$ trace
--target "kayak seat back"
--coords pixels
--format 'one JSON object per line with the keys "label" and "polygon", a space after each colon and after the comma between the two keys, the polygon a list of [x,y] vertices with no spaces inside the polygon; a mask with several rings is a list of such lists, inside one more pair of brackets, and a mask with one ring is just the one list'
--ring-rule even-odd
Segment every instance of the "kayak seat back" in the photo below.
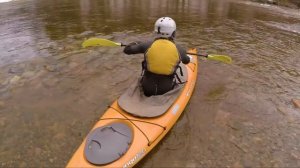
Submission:
{"label": "kayak seat back", "polygon": [[177,69],[177,73],[180,80],[176,79],[176,83],[183,83],[181,84],[176,84],[174,88],[174,89],[162,95],[157,95],[148,97],[144,95],[142,87],[140,83],[141,77],[136,80],[119,98],[118,101],[118,105],[126,112],[137,117],[144,117],[148,118],[153,117],[157,117],[163,115],[172,105],[179,96],[181,92],[185,82],[187,81],[187,71],[186,66],[181,63],[179,66],[181,66],[181,71],[182,69],[183,76],[180,75],[180,68]]}

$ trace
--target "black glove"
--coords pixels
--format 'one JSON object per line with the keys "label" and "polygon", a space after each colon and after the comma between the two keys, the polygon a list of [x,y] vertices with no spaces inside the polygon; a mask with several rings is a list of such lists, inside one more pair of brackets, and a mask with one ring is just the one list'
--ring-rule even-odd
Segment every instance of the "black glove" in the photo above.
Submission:
{"label": "black glove", "polygon": [[142,43],[139,41],[130,43],[128,45],[127,44],[123,51],[125,54],[130,54],[132,49],[131,50],[132,46]]}

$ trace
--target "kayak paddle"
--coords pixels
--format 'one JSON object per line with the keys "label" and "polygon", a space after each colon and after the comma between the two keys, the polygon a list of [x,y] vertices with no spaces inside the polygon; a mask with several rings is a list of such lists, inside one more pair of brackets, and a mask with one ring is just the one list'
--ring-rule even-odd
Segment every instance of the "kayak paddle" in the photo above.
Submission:
{"label": "kayak paddle", "polygon": [[[86,40],[82,43],[82,47],[84,48],[94,46],[110,46],[108,47],[127,46],[121,43],[114,42],[110,40],[99,38],[91,38],[87,40]],[[201,56],[205,57],[210,60],[220,61],[229,64],[231,64],[232,60],[231,57],[224,55],[206,54],[202,54],[186,53],[192,55]]]}
{"label": "kayak paddle", "polygon": [[230,64],[232,63],[232,61],[231,57],[224,55],[208,54],[200,54],[188,53],[186,54],[192,55],[201,56],[205,57],[210,60],[220,61],[225,63]]}
{"label": "kayak paddle", "polygon": [[98,38],[91,38],[87,40],[86,40],[82,43],[82,47],[84,48],[94,46],[108,46],[112,47],[119,46],[127,46],[122,44],[123,43],[117,43],[106,39]]}

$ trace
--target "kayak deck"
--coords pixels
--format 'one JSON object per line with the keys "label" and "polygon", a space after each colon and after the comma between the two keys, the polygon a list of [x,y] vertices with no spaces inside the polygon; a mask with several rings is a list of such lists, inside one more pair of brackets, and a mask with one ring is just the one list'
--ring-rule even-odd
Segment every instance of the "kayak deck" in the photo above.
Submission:
{"label": "kayak deck", "polygon": [[[126,112],[121,109],[116,101],[111,105],[95,125],[92,130],[109,124],[116,123],[123,123],[128,125],[131,129],[133,133],[133,139],[127,152],[121,157],[117,160],[109,164],[103,165],[95,165],[91,163],[85,158],[84,153],[86,138],[74,154],[68,163],[67,167],[99,167],[97,166],[106,167],[132,167],[157,145],[157,144],[167,133],[172,127],[178,119],[184,110],[191,96],[194,89],[197,77],[197,71],[198,65],[197,60],[197,56],[191,56],[192,58],[191,62],[186,65],[188,73],[188,79],[184,86],[180,95],[175,101],[173,105],[169,108],[167,112],[161,116],[153,118],[142,118],[133,116]],[[196,49],[188,51],[191,53],[197,53]]]}

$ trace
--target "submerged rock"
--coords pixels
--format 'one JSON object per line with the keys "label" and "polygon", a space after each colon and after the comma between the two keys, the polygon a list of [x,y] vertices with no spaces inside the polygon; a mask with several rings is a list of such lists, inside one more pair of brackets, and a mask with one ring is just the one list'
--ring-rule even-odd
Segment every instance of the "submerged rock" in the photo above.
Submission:
{"label": "submerged rock", "polygon": [[288,109],[284,107],[280,106],[281,107],[277,107],[278,112],[279,112],[284,115],[288,115],[289,113]]}
{"label": "submerged rock", "polygon": [[0,101],[0,110],[4,108],[5,107],[5,103],[2,101]]}
{"label": "submerged rock", "polygon": [[76,68],[79,64],[75,62],[70,62],[68,66],[69,66],[70,69]]}
{"label": "submerged rock", "polygon": [[75,37],[75,35],[69,35],[66,37],[71,39]]}
{"label": "submerged rock", "polygon": [[75,35],[74,38],[77,39],[85,38],[90,37],[95,35],[95,32],[91,31],[86,31],[78,35]]}
{"label": "submerged rock", "polygon": [[56,67],[52,65],[45,65],[44,68],[50,72],[52,72],[56,71]]}
{"label": "submerged rock", "polygon": [[57,79],[44,79],[42,82],[45,87],[52,87],[56,86],[59,82],[59,80]]}
{"label": "submerged rock", "polygon": [[34,150],[34,152],[36,155],[40,155],[42,153],[42,149],[38,147],[37,146]]}
{"label": "submerged rock", "polygon": [[33,71],[26,71],[28,72],[24,72],[22,75],[23,78],[30,78],[34,77],[36,73]]}
{"label": "submerged rock", "polygon": [[5,86],[9,84],[9,79],[5,79],[5,80],[0,83],[2,84],[0,85]]}
{"label": "submerged rock", "polygon": [[7,124],[6,118],[0,118],[0,126],[3,127]]}
{"label": "submerged rock", "polygon": [[18,83],[18,82],[21,78],[22,77],[15,75],[17,76],[15,76],[10,80],[10,84],[14,84]]}
{"label": "submerged rock", "polygon": [[219,110],[216,115],[215,120],[216,123],[221,125],[226,126],[227,123],[230,117],[230,113],[222,110]]}
{"label": "submerged rock", "polygon": [[44,48],[47,48],[54,49],[58,48],[58,44],[55,42],[52,42],[45,44]]}
{"label": "submerged rock", "polygon": [[12,74],[19,73],[23,73],[24,71],[23,67],[13,67],[9,68],[8,72]]}
{"label": "submerged rock", "polygon": [[300,108],[300,99],[292,99],[292,101],[294,105],[296,108]]}
{"label": "submerged rock", "polygon": [[49,160],[50,163],[53,163],[54,161],[53,157],[52,159],[51,157]]}
{"label": "submerged rock", "polygon": [[238,161],[236,162],[231,166],[234,168],[243,168],[243,166],[241,162]]}
{"label": "submerged rock", "polygon": [[298,160],[300,160],[300,154],[298,153],[292,152],[291,155],[292,157]]}
{"label": "submerged rock", "polygon": [[263,141],[263,139],[259,137],[253,137],[253,142],[254,140],[255,144],[261,144]]}
{"label": "submerged rock", "polygon": [[84,36],[95,35],[95,32],[91,31],[86,31],[84,32],[79,35]]}

